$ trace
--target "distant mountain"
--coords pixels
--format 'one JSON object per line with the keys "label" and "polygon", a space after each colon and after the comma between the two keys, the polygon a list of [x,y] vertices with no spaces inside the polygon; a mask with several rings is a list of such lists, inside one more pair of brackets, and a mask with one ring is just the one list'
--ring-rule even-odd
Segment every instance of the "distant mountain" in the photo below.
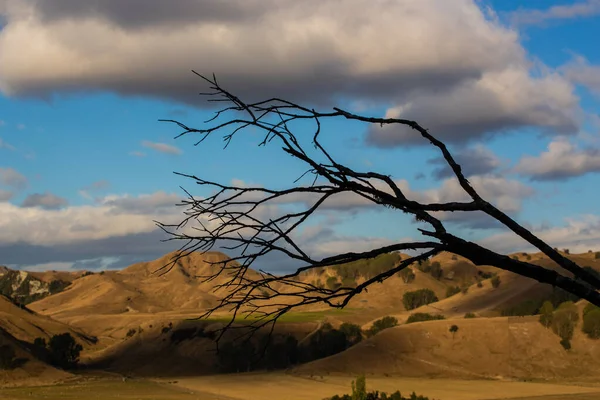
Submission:
{"label": "distant mountain", "polygon": [[61,292],[70,284],[70,280],[58,279],[45,280],[35,276],[35,274],[29,272],[13,270],[4,266],[0,266],[0,293],[20,304],[28,304],[41,299],[47,296]]}

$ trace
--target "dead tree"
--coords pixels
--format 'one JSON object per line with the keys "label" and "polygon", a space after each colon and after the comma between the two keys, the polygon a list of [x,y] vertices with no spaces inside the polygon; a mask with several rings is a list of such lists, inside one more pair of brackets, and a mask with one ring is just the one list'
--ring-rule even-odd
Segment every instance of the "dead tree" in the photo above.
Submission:
{"label": "dead tree", "polygon": [[[202,129],[192,128],[176,120],[160,120],[176,124],[184,131],[175,137],[194,134],[199,136],[198,145],[211,135],[222,134],[226,146],[248,127],[264,133],[260,146],[276,143],[291,157],[304,163],[306,170],[302,177],[312,175],[311,184],[299,185],[297,179],[289,188],[279,190],[223,184],[193,175],[179,174],[192,180],[199,185],[212,188],[212,195],[200,199],[185,191],[188,197],[178,205],[186,208],[184,219],[177,225],[156,223],[170,235],[168,240],[184,240],[177,256],[165,268],[171,268],[179,258],[195,251],[207,251],[219,248],[235,253],[228,262],[218,263],[218,273],[203,278],[209,281],[221,276],[227,276],[227,280],[216,287],[228,289],[219,304],[201,316],[206,317],[219,310],[233,311],[231,322],[220,332],[234,327],[233,322],[242,315],[253,317],[251,327],[255,330],[277,321],[283,314],[303,305],[322,303],[342,309],[358,293],[398,273],[408,266],[445,251],[459,255],[478,265],[491,265],[560,288],[600,306],[600,279],[568,259],[478,194],[467,179],[446,146],[415,121],[405,119],[369,117],[336,108],[329,112],[321,112],[283,99],[275,98],[252,103],[246,103],[222,87],[213,76],[209,78],[195,73],[210,85],[209,101],[225,103]],[[424,139],[437,148],[454,174],[469,201],[459,202],[424,203],[407,197],[390,176],[370,171],[358,171],[339,162],[320,144],[321,120],[339,118],[370,124],[386,125],[393,124],[408,126]],[[363,252],[350,252],[316,260],[303,250],[294,237],[295,231],[329,199],[340,194],[357,195],[374,204],[412,215],[418,223],[425,224],[426,228],[417,228],[424,240],[390,245]],[[563,273],[509,257],[457,236],[448,231],[439,212],[481,212],[500,223],[546,255],[563,269]],[[412,251],[413,256],[402,260],[392,268],[354,287],[322,288],[298,279],[304,271],[366,259],[394,251]],[[295,271],[279,276],[263,271],[251,273],[251,267],[268,253],[278,253],[302,263]],[[312,197],[311,202],[301,211],[286,212],[276,217],[262,217],[259,211],[267,206],[280,204],[299,196]],[[314,131],[298,134],[293,132],[289,125],[298,121],[314,122]],[[302,145],[305,135],[310,135],[310,146]],[[195,223],[194,230],[185,229],[190,222]]]}

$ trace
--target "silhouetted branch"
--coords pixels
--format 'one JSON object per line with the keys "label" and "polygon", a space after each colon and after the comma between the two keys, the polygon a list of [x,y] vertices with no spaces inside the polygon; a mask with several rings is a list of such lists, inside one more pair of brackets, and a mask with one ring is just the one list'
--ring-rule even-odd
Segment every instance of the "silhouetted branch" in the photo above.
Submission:
{"label": "silhouetted branch", "polygon": [[[212,195],[200,199],[186,192],[189,197],[179,205],[187,207],[186,216],[178,225],[156,223],[175,240],[185,241],[178,254],[163,270],[168,270],[182,257],[192,252],[223,248],[237,252],[228,261],[214,263],[220,267],[217,273],[202,278],[210,280],[226,275],[226,282],[216,285],[216,290],[223,289],[225,294],[218,305],[207,311],[202,317],[207,317],[219,310],[231,311],[234,315],[222,331],[238,328],[234,323],[238,316],[252,318],[251,331],[275,322],[287,312],[298,307],[320,303],[335,307],[344,307],[356,295],[374,283],[383,281],[413,263],[424,260],[442,251],[458,254],[478,265],[490,265],[556,286],[600,306],[600,293],[580,282],[576,278],[596,288],[600,288],[600,279],[566,258],[479,195],[469,182],[446,146],[416,122],[407,119],[367,117],[336,108],[331,112],[321,112],[278,98],[247,104],[220,86],[215,77],[211,79],[197,74],[210,85],[209,101],[227,103],[226,107],[219,110],[205,123],[212,124],[202,129],[191,128],[176,120],[160,120],[174,123],[184,131],[175,137],[193,134],[199,135],[198,145],[212,134],[222,134],[226,147],[237,134],[249,126],[263,133],[262,147],[276,140],[289,156],[304,163],[307,169],[303,175],[314,174],[313,184],[306,186],[297,185],[281,190],[216,183],[193,175],[178,174],[214,191]],[[338,162],[320,143],[321,119],[341,118],[377,125],[394,124],[408,126],[439,150],[471,202],[424,203],[409,198],[390,176],[372,172],[357,171]],[[347,253],[316,260],[301,248],[294,233],[329,200],[343,194],[357,195],[368,203],[392,208],[413,216],[419,222],[427,224],[430,228],[418,230],[430,240],[395,244],[360,253]],[[530,263],[519,261],[464,240],[448,232],[442,221],[431,212],[466,212],[479,211],[485,213],[540,250],[561,267],[574,274],[575,279]],[[421,254],[402,260],[394,267],[356,286],[333,289],[320,288],[299,279],[302,273],[312,269],[372,258],[385,252],[419,250]],[[296,271],[282,276],[250,270],[256,260],[276,251],[302,264]],[[313,121],[316,127],[311,139],[316,155],[309,155],[289,126],[292,121]],[[300,210],[277,215],[278,205],[291,203],[305,205]],[[198,225],[186,230],[188,222]],[[235,117],[227,119],[227,113],[233,113]]]}

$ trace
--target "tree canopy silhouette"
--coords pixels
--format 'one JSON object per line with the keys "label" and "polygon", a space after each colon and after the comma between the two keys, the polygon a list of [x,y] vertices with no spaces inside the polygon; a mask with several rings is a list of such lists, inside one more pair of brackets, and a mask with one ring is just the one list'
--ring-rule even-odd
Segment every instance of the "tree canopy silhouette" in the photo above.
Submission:
{"label": "tree canopy silhouette", "polygon": [[[180,240],[184,242],[177,254],[162,270],[172,268],[180,258],[192,252],[224,249],[232,254],[230,261],[215,262],[218,272],[203,278],[209,281],[221,276],[227,276],[227,280],[216,287],[229,289],[219,303],[200,317],[206,317],[218,310],[233,311],[232,318],[222,331],[235,327],[234,320],[242,315],[252,317],[251,328],[255,330],[274,323],[284,314],[300,306],[321,303],[340,308],[346,306],[351,299],[374,284],[397,274],[410,265],[424,261],[441,252],[449,252],[462,256],[477,265],[491,265],[565,290],[600,306],[600,278],[567,258],[481,196],[473,187],[445,144],[417,122],[406,119],[365,116],[334,107],[330,112],[318,111],[284,99],[273,98],[248,104],[224,88],[214,76],[208,77],[193,72],[210,85],[210,92],[201,94],[208,97],[208,101],[224,104],[202,128],[194,128],[173,119],[160,120],[177,124],[183,131],[175,137],[198,135],[197,146],[213,135],[222,135],[226,146],[248,128],[262,133],[261,147],[276,143],[291,157],[305,166],[306,172],[288,187],[281,189],[220,183],[193,174],[175,173],[213,191],[207,197],[195,197],[183,188],[188,197],[178,205],[186,208],[185,217],[179,224],[156,223],[171,236],[166,240]],[[469,200],[429,203],[410,198],[390,176],[373,171],[356,170],[335,159],[321,142],[322,120],[341,119],[376,125],[403,125],[409,127],[440,152]],[[361,252],[349,252],[322,258],[314,258],[303,249],[296,235],[301,226],[323,206],[324,202],[343,194],[357,195],[376,205],[412,215],[423,240],[397,243]],[[542,252],[562,268],[561,272],[509,257],[458,236],[449,230],[439,213],[484,213]],[[412,256],[396,262],[392,268],[379,272],[358,285],[333,287],[322,287],[297,279],[302,272],[327,266],[335,266],[367,259],[395,251],[411,251]],[[292,272],[278,276],[260,269],[258,278],[249,274],[249,269],[263,257],[275,252],[302,264]],[[310,199],[300,211],[282,208],[281,216],[263,212],[265,207],[297,202],[297,198]],[[314,123],[314,131],[298,133],[292,129],[296,122]],[[311,175],[310,184],[299,184],[300,179]],[[195,223],[193,229],[185,229],[189,223]]]}

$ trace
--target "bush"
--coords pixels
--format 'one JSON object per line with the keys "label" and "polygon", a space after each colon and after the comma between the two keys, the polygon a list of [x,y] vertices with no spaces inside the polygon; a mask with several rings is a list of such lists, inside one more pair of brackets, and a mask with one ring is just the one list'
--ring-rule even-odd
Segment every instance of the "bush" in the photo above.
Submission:
{"label": "bush", "polygon": [[70,285],[70,282],[65,281],[61,280],[52,280],[49,285],[48,288],[50,294],[54,294],[62,292],[66,288]]}
{"label": "bush", "polygon": [[468,286],[464,286],[461,290],[462,294],[467,294],[468,292],[469,287]]}
{"label": "bush", "polygon": [[365,375],[361,375],[354,381],[352,381],[352,395],[345,394],[343,395],[335,395],[329,398],[329,400],[429,400],[429,398],[421,395],[418,395],[413,391],[409,397],[403,397],[399,390],[389,395],[384,392],[373,391],[369,392],[367,391]]}
{"label": "bush", "polygon": [[415,275],[413,271],[410,267],[407,267],[400,271],[399,275],[403,281],[403,282],[408,284],[409,283],[413,282],[415,278]]}
{"label": "bush", "polygon": [[367,332],[367,335],[370,337],[384,330],[398,325],[398,320],[394,317],[390,316],[386,316],[374,322]]}
{"label": "bush", "polygon": [[435,261],[430,264],[430,268],[429,272],[432,277],[438,280],[442,278],[443,272],[441,265],[439,262]]}
{"label": "bush", "polygon": [[363,336],[362,335],[362,331],[359,325],[348,323],[344,323],[339,327],[339,331],[345,335],[347,345],[345,346],[349,347],[358,343],[362,341]]}
{"label": "bush", "polygon": [[571,348],[571,344],[569,339],[562,339],[560,342],[561,346],[566,350],[572,349]]}
{"label": "bush", "polygon": [[420,289],[416,291],[406,292],[403,296],[403,303],[406,309],[409,310],[438,301],[437,297],[433,291],[429,289]]}
{"label": "bush", "polygon": [[131,330],[130,328],[126,334],[127,339],[128,338],[134,336],[136,334],[137,330],[135,328],[131,328]]}
{"label": "bush", "polygon": [[483,284],[481,280],[478,280],[477,282],[477,286],[478,288],[482,288],[483,286]]}
{"label": "bush", "polygon": [[469,312],[464,315],[465,320],[466,319],[475,318],[477,317],[476,314]]}
{"label": "bush", "polygon": [[13,347],[9,345],[2,345],[0,348],[0,369],[12,369],[14,366],[16,355],[16,353]]}
{"label": "bush", "polygon": [[453,339],[454,339],[455,334],[459,329],[460,328],[456,325],[452,325],[449,329],[449,332],[452,333]]}
{"label": "bush", "polygon": [[553,314],[551,326],[554,333],[558,335],[561,339],[568,340],[572,339],[574,331],[579,315],[576,306],[571,302],[567,302],[560,305],[558,309]]}
{"label": "bush", "polygon": [[329,290],[334,290],[340,287],[341,285],[341,284],[336,276],[331,276],[327,278],[326,283],[327,288],[331,289]]}
{"label": "bush", "polygon": [[462,290],[457,286],[451,286],[446,288],[446,298],[450,297],[460,292]]}
{"label": "bush", "polygon": [[410,324],[411,323],[427,321],[436,320],[442,320],[446,318],[443,315],[439,314],[431,315],[433,314],[425,313],[415,313],[410,315],[407,319],[406,324]]}
{"label": "bush", "polygon": [[500,286],[501,282],[499,276],[495,276],[491,279],[491,283],[493,287],[494,288],[498,288]]}
{"label": "bush", "polygon": [[540,309],[540,315],[541,313],[539,320],[540,323],[547,328],[551,327],[552,321],[554,308],[551,302],[549,301],[545,301]]}
{"label": "bush", "polygon": [[587,334],[589,338],[596,339],[600,339],[600,308],[594,307],[586,313],[584,311],[583,324],[582,331]]}
{"label": "bush", "polygon": [[355,279],[351,277],[347,277],[342,279],[341,286],[345,287],[354,288],[357,286],[357,283]]}
{"label": "bush", "polygon": [[75,367],[79,360],[79,356],[82,349],[83,349],[81,345],[77,343],[70,333],[65,333],[52,336],[48,344],[49,357],[52,365],[65,369]]}

